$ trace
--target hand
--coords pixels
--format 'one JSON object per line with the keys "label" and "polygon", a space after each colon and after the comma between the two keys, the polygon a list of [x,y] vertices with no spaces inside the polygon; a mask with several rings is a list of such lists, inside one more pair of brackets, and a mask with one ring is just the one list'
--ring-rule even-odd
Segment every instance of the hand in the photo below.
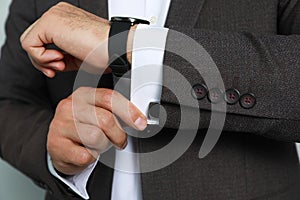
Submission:
{"label": "hand", "polygon": [[130,102],[120,94],[110,89],[79,88],[69,97],[61,101],[57,107],[55,115],[50,125],[49,130],[47,144],[47,148],[50,155],[54,166],[59,172],[69,175],[73,175],[81,171],[96,160],[97,156],[104,152],[110,147],[111,143],[120,149],[126,148],[127,143],[126,134],[120,125],[116,116],[120,118],[126,124],[138,130],[143,130],[147,125],[146,117]]}
{"label": "hand", "polygon": [[[49,77],[54,77],[56,71],[61,71],[78,70],[83,60],[88,56],[89,58],[87,62],[90,66],[89,70],[93,73],[96,69],[99,74],[101,70],[104,71],[107,66],[108,60],[108,47],[107,43],[110,27],[109,21],[106,20],[74,6],[70,4],[61,2],[51,8],[39,19],[24,32],[20,39],[23,48],[27,51],[34,66],[39,70]],[[57,50],[44,48],[48,44],[54,44],[66,53]],[[92,52],[93,52],[89,57],[88,55]]]}

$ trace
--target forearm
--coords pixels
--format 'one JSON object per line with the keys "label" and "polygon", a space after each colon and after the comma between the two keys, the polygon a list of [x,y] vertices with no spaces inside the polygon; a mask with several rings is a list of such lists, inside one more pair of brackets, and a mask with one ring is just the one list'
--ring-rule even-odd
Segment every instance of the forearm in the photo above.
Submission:
{"label": "forearm", "polygon": [[[288,140],[299,140],[300,136],[297,132],[297,124],[300,119],[300,108],[299,101],[300,97],[299,84],[300,48],[299,35],[283,36],[276,35],[256,36],[249,33],[226,33],[196,29],[192,30],[177,29],[189,35],[207,51],[215,63],[222,77],[224,83],[225,89],[234,88],[238,89],[240,94],[251,93],[255,95],[257,103],[252,109],[245,109],[237,102],[236,104],[227,106],[227,115],[224,130],[233,131],[259,133],[276,138]],[[189,63],[178,56],[167,51],[164,64],[169,65],[187,78],[192,86],[199,83],[205,83],[197,69],[203,72],[205,66],[201,66],[201,61],[200,59],[197,66],[193,66]],[[180,48],[192,52],[197,52],[197,50],[185,45],[184,41],[179,39],[176,35],[169,32],[167,43],[166,51]],[[162,104],[176,105],[178,102],[175,96],[171,94],[171,91],[164,88],[162,95]],[[201,115],[203,111],[210,112],[211,108],[211,104],[206,98],[198,101]],[[170,70],[164,69],[163,77],[164,85],[168,85],[172,84]],[[192,100],[191,89],[182,88],[183,95]],[[174,112],[175,106],[167,121],[171,127],[176,125],[170,121],[175,119]],[[208,123],[200,123],[200,128],[208,128]],[[204,120],[205,115],[208,122],[211,116],[203,114],[200,119]],[[187,104],[182,106],[191,107]]]}

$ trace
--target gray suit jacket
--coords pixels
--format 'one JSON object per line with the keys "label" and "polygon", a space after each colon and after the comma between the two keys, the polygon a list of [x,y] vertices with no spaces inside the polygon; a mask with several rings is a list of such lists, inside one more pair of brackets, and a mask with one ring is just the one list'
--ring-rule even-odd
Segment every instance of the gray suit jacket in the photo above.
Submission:
{"label": "gray suit jacket", "polygon": [[[180,158],[170,165],[158,171],[142,174],[142,187],[144,200],[173,199],[287,199],[299,199],[300,173],[294,141],[300,141],[300,11],[300,1],[294,0],[173,0],[171,5],[167,22],[167,27],[184,33],[191,37],[204,47],[216,63],[224,81],[225,88],[237,88],[241,94],[254,93],[257,103],[252,109],[244,109],[238,104],[228,105],[224,129],[221,137],[213,151],[203,159],[198,159],[198,152],[209,124],[211,104],[206,98],[197,101],[201,115],[197,137],[189,148]],[[58,102],[72,93],[73,85],[76,73],[72,72],[59,74],[55,79],[48,79],[33,68],[26,54],[20,46],[19,39],[21,33],[50,7],[58,2],[58,0],[13,0],[6,28],[7,40],[2,50],[0,68],[0,154],[5,160],[31,178],[36,183],[47,190],[47,199],[79,199],[75,194],[48,172],[46,158],[46,144],[48,127]],[[138,140],[140,151],[145,152],[161,148],[172,140],[180,123],[180,108],[175,95],[165,87],[162,94],[162,103],[168,115],[164,128],[152,138]],[[110,196],[113,170],[99,162],[87,186],[92,198],[109,200]],[[184,75],[191,85],[204,83],[202,78],[190,63],[176,55],[166,52],[164,63]],[[107,9],[106,0],[67,0],[73,4],[79,6],[102,17],[107,17]],[[173,81],[173,72],[164,67],[164,85],[176,85],[184,94],[188,102],[195,101],[190,91]],[[198,110],[197,106],[185,105],[181,107],[187,112],[192,121]],[[112,88],[111,76],[106,74],[99,83],[99,87]],[[170,33],[167,42],[167,49],[180,44],[186,47]],[[98,78],[93,75],[85,74],[91,78]]]}

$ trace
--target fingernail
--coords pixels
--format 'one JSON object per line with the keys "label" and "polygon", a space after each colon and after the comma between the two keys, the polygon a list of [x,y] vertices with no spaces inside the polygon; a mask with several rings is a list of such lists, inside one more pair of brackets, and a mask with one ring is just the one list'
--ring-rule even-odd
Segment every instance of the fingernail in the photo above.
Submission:
{"label": "fingernail", "polygon": [[140,117],[134,122],[134,123],[136,127],[140,130],[144,130],[147,126],[147,122],[144,118]]}
{"label": "fingernail", "polygon": [[121,151],[125,149],[128,143],[127,140],[126,140],[122,147],[116,146],[114,147],[118,150]]}
{"label": "fingernail", "polygon": [[45,71],[43,71],[43,74],[47,76],[48,76],[48,73]]}
{"label": "fingernail", "polygon": [[54,66],[53,67],[52,66],[53,70],[59,71],[60,69],[58,67]]}
{"label": "fingernail", "polygon": [[124,150],[126,147],[128,143],[127,141],[127,139],[121,149]]}

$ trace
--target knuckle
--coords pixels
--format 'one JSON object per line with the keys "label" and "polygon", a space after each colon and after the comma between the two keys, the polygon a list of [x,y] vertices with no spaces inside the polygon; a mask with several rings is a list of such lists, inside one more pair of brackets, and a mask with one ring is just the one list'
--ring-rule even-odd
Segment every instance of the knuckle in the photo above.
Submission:
{"label": "knuckle", "polygon": [[64,2],[60,2],[55,5],[58,7],[68,7],[70,5],[68,3]]}
{"label": "knuckle", "polygon": [[59,146],[60,136],[60,135],[59,131],[63,129],[61,128],[65,125],[59,120],[53,119],[51,123],[50,122],[49,131],[47,137],[47,148],[52,149],[58,148],[56,147]]}
{"label": "knuckle", "polygon": [[96,130],[91,130],[89,136],[89,145],[93,146],[97,146],[99,143],[103,138],[102,137],[102,133],[101,135],[100,131]]}
{"label": "knuckle", "polygon": [[101,116],[100,121],[100,126],[105,130],[107,130],[114,126],[115,126],[115,119],[113,115],[113,114],[108,112],[107,114]]}
{"label": "knuckle", "polygon": [[48,152],[52,159],[54,158],[56,159],[60,159],[62,158],[62,154],[60,153],[62,149],[62,146],[57,137],[51,137],[51,136],[49,137],[48,135],[46,147]]}
{"label": "knuckle", "polygon": [[127,139],[127,135],[124,133],[125,134],[120,134],[120,136],[116,137],[115,142],[114,140],[115,145],[119,147],[123,147],[124,144]]}
{"label": "knuckle", "polygon": [[66,164],[60,161],[52,161],[54,165],[54,167],[58,170],[64,169],[66,166]]}
{"label": "knuckle", "polygon": [[48,11],[47,11],[42,14],[41,19],[47,21],[53,17],[53,16],[57,14],[57,10],[56,6],[51,7]]}
{"label": "knuckle", "polygon": [[108,106],[110,106],[112,102],[113,90],[107,89],[104,89],[100,90],[99,98],[96,99],[101,99],[102,103]]}
{"label": "knuckle", "polygon": [[60,3],[56,4],[56,7],[59,9],[64,11],[65,12],[73,12],[78,9],[77,7],[69,3],[65,2],[58,2]]}
{"label": "knuckle", "polygon": [[91,92],[91,88],[89,87],[79,87],[79,89],[78,87],[74,93],[78,95],[83,95]]}
{"label": "knuckle", "polygon": [[97,148],[98,147],[100,142],[102,139],[102,138],[101,134],[99,130],[90,129],[88,130],[78,132],[79,138],[81,140],[82,144],[88,147],[95,148]]}
{"label": "knuckle", "polygon": [[111,143],[109,139],[105,137],[105,138],[102,139],[101,142],[100,150],[103,151],[107,149],[109,146],[110,148]]}
{"label": "knuckle", "polygon": [[28,49],[28,45],[29,47],[26,36],[24,35],[23,34],[20,38],[21,46],[26,52]]}
{"label": "knuckle", "polygon": [[89,148],[96,149],[101,151],[105,149],[111,145],[111,143],[110,141],[104,133],[98,129],[99,130],[95,130],[88,132],[88,137],[82,137],[82,141],[83,145],[87,146]]}
{"label": "knuckle", "polygon": [[50,154],[52,151],[53,148],[54,150],[57,142],[56,139],[49,134],[47,140],[47,149]]}
{"label": "knuckle", "polygon": [[57,120],[56,122],[56,117],[55,115],[51,122],[49,126],[49,133],[53,132],[52,131],[56,126]]}
{"label": "knuckle", "polygon": [[60,101],[58,105],[56,110],[58,111],[56,112],[70,112],[68,111],[72,110],[72,100],[68,98],[66,99],[64,99]]}
{"label": "knuckle", "polygon": [[56,129],[60,127],[60,121],[56,119],[56,115],[51,122],[49,128],[49,135],[52,136],[53,136],[53,131],[54,133]]}
{"label": "knuckle", "polygon": [[76,161],[77,165],[80,166],[86,166],[93,162],[94,158],[93,157],[88,151],[85,151],[81,153],[77,156]]}
{"label": "knuckle", "polygon": [[64,125],[60,120],[59,121],[55,115],[51,122],[49,126],[49,131],[48,136],[54,137],[58,134],[56,134],[58,130],[61,130],[61,127],[65,126]]}

